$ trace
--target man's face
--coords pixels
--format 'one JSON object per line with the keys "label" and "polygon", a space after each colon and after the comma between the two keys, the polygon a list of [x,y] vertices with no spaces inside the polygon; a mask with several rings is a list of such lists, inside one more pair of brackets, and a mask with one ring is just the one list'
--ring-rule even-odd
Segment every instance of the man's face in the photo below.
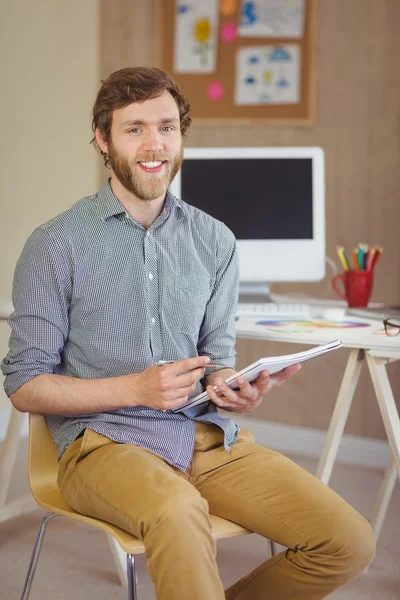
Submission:
{"label": "man's face", "polygon": [[165,91],[159,97],[147,100],[141,103],[133,103],[123,108],[114,111],[111,132],[111,139],[107,149],[111,167],[116,177],[127,190],[140,200],[149,201],[165,196],[168,187],[182,164],[183,156],[182,136],[180,130],[180,119],[177,104],[169,92]]}

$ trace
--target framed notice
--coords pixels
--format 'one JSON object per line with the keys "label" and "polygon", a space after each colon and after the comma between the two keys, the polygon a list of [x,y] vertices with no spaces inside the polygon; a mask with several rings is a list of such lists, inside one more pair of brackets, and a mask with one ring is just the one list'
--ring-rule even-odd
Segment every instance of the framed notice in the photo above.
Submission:
{"label": "framed notice", "polygon": [[156,64],[174,78],[191,103],[193,120],[197,123],[239,123],[268,122],[278,124],[312,124],[314,115],[316,0],[168,0],[157,0]]}

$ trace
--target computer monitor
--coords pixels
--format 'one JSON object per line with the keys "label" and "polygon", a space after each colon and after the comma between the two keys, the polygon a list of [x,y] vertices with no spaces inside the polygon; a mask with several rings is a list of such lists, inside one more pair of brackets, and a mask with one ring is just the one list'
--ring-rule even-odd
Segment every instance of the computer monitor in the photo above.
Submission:
{"label": "computer monitor", "polygon": [[267,293],[272,282],[306,282],[321,280],[325,274],[325,196],[324,153],[320,147],[262,147],[206,148],[185,148],[185,158],[181,168],[171,184],[171,191],[178,197],[224,222],[233,232],[237,238],[241,293]]}

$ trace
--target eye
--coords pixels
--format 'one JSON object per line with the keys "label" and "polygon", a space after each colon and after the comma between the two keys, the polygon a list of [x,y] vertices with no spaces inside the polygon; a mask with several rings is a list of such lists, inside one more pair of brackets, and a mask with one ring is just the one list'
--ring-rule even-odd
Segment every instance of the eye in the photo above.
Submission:
{"label": "eye", "polygon": [[163,126],[162,129],[164,131],[173,131],[173,127],[169,126]]}
{"label": "eye", "polygon": [[134,127],[130,129],[129,128],[128,133],[137,133],[141,130],[137,127]]}

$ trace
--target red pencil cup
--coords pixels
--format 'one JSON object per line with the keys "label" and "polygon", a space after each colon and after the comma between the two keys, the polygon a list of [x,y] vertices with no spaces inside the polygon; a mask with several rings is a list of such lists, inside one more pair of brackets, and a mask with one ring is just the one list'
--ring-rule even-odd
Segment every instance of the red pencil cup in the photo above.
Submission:
{"label": "red pencil cup", "polygon": [[[367,307],[372,292],[373,280],[373,274],[372,270],[365,270],[361,271],[351,270],[337,275],[333,278],[331,283],[334,290],[342,299],[346,300],[349,307]],[[344,290],[344,294],[338,287],[339,280],[343,282]]]}

